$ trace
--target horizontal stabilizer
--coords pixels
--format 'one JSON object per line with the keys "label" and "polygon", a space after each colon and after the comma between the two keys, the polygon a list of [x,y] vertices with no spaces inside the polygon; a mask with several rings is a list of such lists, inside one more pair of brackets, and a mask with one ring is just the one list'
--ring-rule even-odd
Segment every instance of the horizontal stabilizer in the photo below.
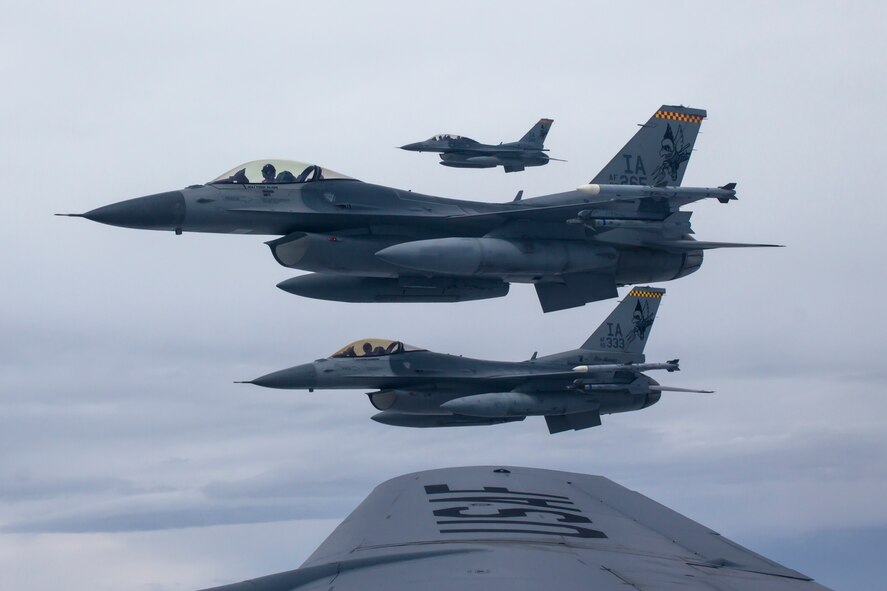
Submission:
{"label": "horizontal stabilizer", "polygon": [[771,244],[749,243],[715,242],[710,241],[680,240],[669,240],[646,242],[647,246],[657,247],[672,250],[681,251],[704,250],[723,248],[781,248],[786,245]]}
{"label": "horizontal stabilizer", "polygon": [[615,279],[612,275],[606,275],[590,273],[574,273],[563,276],[563,283],[536,283],[535,287],[543,312],[549,312],[582,306],[590,302],[613,298],[618,295]]}
{"label": "horizontal stabilizer", "polygon": [[550,434],[554,434],[570,430],[579,430],[602,425],[599,411],[590,411],[586,412],[563,415],[546,415],[545,418]]}

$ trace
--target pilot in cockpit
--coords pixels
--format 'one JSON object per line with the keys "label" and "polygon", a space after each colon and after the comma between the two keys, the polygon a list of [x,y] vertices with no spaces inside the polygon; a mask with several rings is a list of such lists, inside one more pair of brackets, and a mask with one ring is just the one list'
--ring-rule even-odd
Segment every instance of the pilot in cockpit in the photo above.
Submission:
{"label": "pilot in cockpit", "polygon": [[276,182],[276,169],[272,163],[266,163],[261,170],[263,178],[262,182],[263,184],[274,183]]}

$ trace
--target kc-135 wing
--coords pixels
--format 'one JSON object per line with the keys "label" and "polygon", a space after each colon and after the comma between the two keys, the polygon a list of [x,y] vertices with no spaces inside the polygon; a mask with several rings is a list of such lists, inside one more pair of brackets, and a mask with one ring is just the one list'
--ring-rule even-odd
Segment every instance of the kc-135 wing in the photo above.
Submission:
{"label": "kc-135 wing", "polygon": [[752,552],[672,510],[603,477],[539,469],[508,467],[462,467],[426,471],[404,475],[381,484],[321,545],[299,569],[216,588],[212,591],[325,591],[329,589],[372,591],[455,591],[572,590],[623,591],[627,589],[766,591],[828,591],[809,577]]}

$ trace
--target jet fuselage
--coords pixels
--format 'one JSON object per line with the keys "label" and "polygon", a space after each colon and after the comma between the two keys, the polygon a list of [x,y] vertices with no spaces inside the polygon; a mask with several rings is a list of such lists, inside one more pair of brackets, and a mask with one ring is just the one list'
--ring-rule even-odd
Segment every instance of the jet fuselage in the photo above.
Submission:
{"label": "jet fuselage", "polygon": [[[282,290],[307,297],[346,302],[455,302],[504,296],[512,282],[533,283],[544,312],[570,308],[594,301],[616,297],[619,285],[666,281],[693,273],[701,266],[704,249],[764,245],[698,241],[693,238],[689,212],[680,210],[684,205],[711,197],[725,204],[735,198],[735,182],[716,188],[680,187],[705,110],[663,105],[592,181],[573,190],[523,200],[520,192],[511,203],[487,203],[437,197],[362,182],[315,165],[283,160],[256,160],[237,167],[206,184],[121,202],[76,215],[107,224],[155,230],[270,235],[279,237],[268,243],[277,261],[287,267],[314,272],[279,283]],[[543,118],[517,143],[495,146],[503,154],[515,154],[542,143],[552,121]],[[463,152],[487,149],[476,142],[455,136],[437,136],[424,144],[459,146]],[[442,155],[457,165],[460,157],[446,153]]]}
{"label": "jet fuselage", "polygon": [[[452,414],[453,410],[444,405],[468,396],[498,393],[502,396],[526,395],[531,406],[521,411],[520,416],[555,414],[596,410],[601,414],[638,410],[655,403],[660,394],[645,387],[658,383],[643,374],[616,370],[584,375],[572,371],[573,367],[582,364],[618,363],[629,358],[624,355],[578,350],[550,357],[521,362],[489,361],[421,350],[388,355],[360,357],[332,357],[274,372],[251,381],[255,385],[272,388],[313,390],[318,389],[375,389],[367,395],[378,410],[408,414]],[[498,407],[491,407],[491,416],[499,416]],[[510,416],[507,410],[501,416]]]}
{"label": "jet fuselage", "polygon": [[[597,188],[597,196],[578,190],[510,203],[496,204],[435,197],[347,179],[333,179],[301,184],[209,184],[123,201],[88,212],[83,217],[115,226],[166,231],[272,235],[282,236],[268,243],[277,261],[284,266],[317,273],[284,281],[279,287],[298,295],[344,301],[455,301],[505,295],[509,282],[537,283],[555,280],[564,275],[589,273],[612,278],[616,285],[669,280],[694,272],[702,264],[701,250],[672,251],[644,246],[640,240],[600,241],[582,225],[563,223],[563,209],[599,208],[601,216],[643,224],[660,223],[668,217],[668,209],[641,206],[635,202],[615,201],[602,208],[594,203],[601,191],[622,195],[642,192],[636,187]],[[675,189],[695,198],[694,189]]]}

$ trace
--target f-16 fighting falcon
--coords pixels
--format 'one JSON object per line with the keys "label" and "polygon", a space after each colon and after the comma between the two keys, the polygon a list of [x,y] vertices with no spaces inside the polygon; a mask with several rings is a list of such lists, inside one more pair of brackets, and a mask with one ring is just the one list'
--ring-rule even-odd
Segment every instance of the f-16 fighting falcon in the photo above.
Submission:
{"label": "f-16 fighting falcon", "polygon": [[590,182],[570,191],[508,202],[488,203],[442,198],[365,183],[318,166],[286,161],[258,160],[237,167],[206,184],[115,203],[73,216],[121,227],[173,231],[274,235],[282,236],[267,243],[280,265],[312,272],[280,282],[280,289],[305,297],[348,302],[456,302],[505,296],[511,282],[532,283],[545,313],[617,296],[617,286],[676,279],[697,271],[702,263],[704,249],[770,245],[696,241],[692,236],[690,213],[679,208],[702,199],[713,198],[724,204],[736,199],[734,182],[717,188],[685,188],[680,186],[705,111],[664,105]]}
{"label": "f-16 fighting falcon", "polygon": [[383,424],[411,427],[440,427],[486,425],[524,420],[528,416],[544,416],[550,433],[590,428],[601,424],[601,415],[642,409],[656,403],[663,391],[711,392],[663,386],[640,372],[651,370],[678,371],[678,359],[662,363],[645,363],[644,349],[664,290],[650,287],[637,287],[620,303],[601,326],[577,349],[520,362],[489,361],[436,353],[396,341],[377,339],[353,341],[328,358],[272,373],[248,382],[265,387],[288,389],[377,389],[368,395],[373,406],[381,412],[371,418]]}
{"label": "f-16 fighting falcon", "polygon": [[314,552],[300,568],[204,591],[315,591],[319,590],[412,591],[418,587],[426,591],[607,591],[645,590],[702,591],[830,591],[809,577],[743,547],[712,530],[644,496],[601,476],[508,466],[475,466],[431,470],[404,475],[379,485]]}
{"label": "f-16 fighting falcon", "polygon": [[400,146],[404,150],[422,152],[440,152],[440,165],[459,168],[492,168],[503,165],[505,173],[522,171],[527,167],[546,165],[551,160],[560,160],[547,156],[544,142],[553,122],[551,119],[540,119],[519,141],[499,144],[483,144],[467,137],[448,134],[437,135],[427,140]]}

